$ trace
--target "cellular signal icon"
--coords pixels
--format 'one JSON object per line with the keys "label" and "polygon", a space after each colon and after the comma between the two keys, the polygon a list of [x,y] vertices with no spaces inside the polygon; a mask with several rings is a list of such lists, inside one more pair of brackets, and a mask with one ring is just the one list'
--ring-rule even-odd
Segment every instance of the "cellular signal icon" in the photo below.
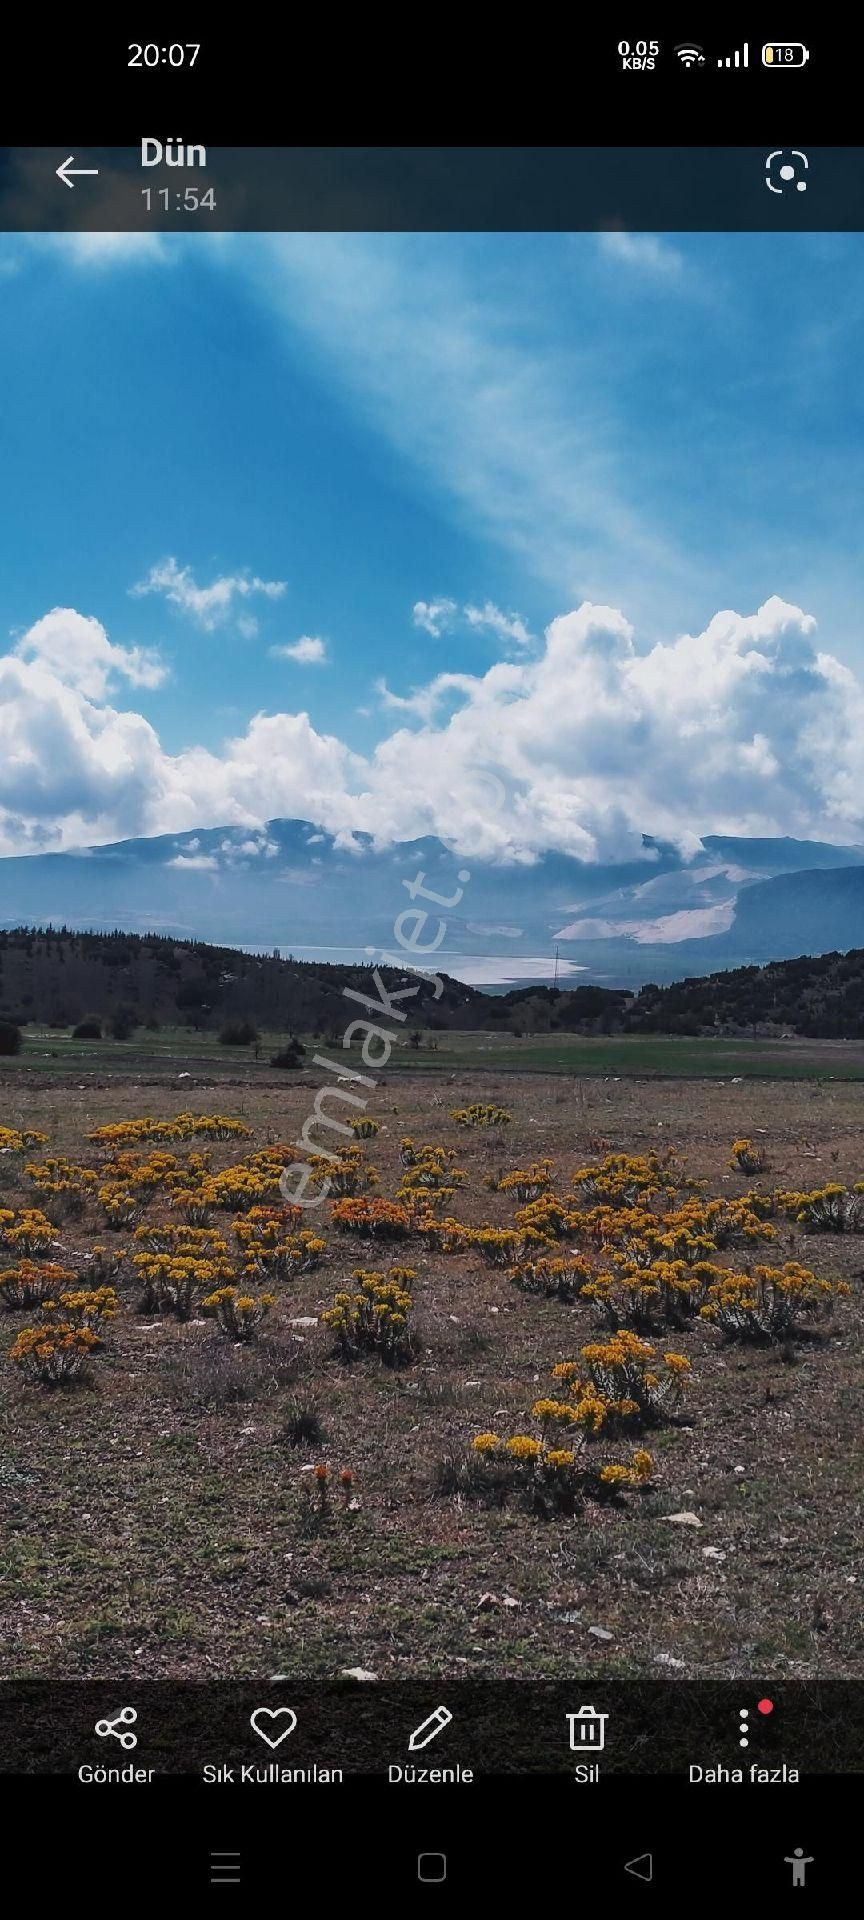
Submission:
{"label": "cellular signal icon", "polygon": [[675,46],[674,52],[681,64],[687,68],[696,65],[704,64],[705,58],[702,48],[692,44]]}
{"label": "cellular signal icon", "polygon": [[732,55],[718,57],[717,64],[718,68],[736,68],[749,66],[749,45],[745,42],[742,50],[736,49]]}

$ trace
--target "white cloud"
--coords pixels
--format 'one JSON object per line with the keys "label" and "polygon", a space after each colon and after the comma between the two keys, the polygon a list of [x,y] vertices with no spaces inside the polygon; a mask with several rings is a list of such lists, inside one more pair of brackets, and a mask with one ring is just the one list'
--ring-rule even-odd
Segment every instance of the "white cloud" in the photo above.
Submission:
{"label": "white cloud", "polygon": [[470,626],[491,631],[502,641],[513,642],[519,646],[526,647],[531,645],[533,637],[520,616],[505,613],[492,602],[487,600],[482,607],[467,605],[464,609],[465,618]]}
{"label": "white cloud", "polygon": [[[231,620],[236,603],[257,595],[272,600],[281,598],[287,587],[283,581],[269,581],[245,572],[218,577],[207,586],[198,586],[190,567],[180,567],[176,559],[171,556],[151,568],[146,578],[129,589],[133,596],[161,594],[206,631],[211,631]],[[257,623],[252,615],[243,614],[238,617],[238,626],[245,637],[252,637],[257,631]]]}
{"label": "white cloud", "polygon": [[408,713],[430,722],[448,695],[470,694],[474,682],[471,676],[455,673],[443,673],[438,675],[426,686],[404,696],[394,693],[382,677],[376,682],[375,689],[384,708],[393,711]]}
{"label": "white cloud", "polygon": [[827,649],[818,647],[812,618],[774,598],[751,616],[719,612],[701,633],[677,635],[640,651],[626,618],[615,609],[587,604],[552,621],[536,656],[497,661],[481,674],[442,674],[414,693],[387,697],[396,724],[371,755],[361,757],[335,736],[318,733],[305,713],[257,714],[216,752],[200,747],[170,755],[144,716],[108,705],[102,690],[110,674],[134,681],[143,668],[130,650],[112,647],[99,623],[63,614],[71,644],[64,650],[48,615],[0,663],[0,846],[9,851],[102,842],[131,835],[165,833],[183,836],[175,856],[186,863],[203,857],[186,836],[207,825],[234,828],[241,858],[245,841],[262,851],[261,828],[275,816],[306,818],[350,850],[359,831],[382,843],[436,832],[467,856],[528,860],[553,848],[590,860],[641,855],[643,832],[694,850],[702,833],[820,837],[851,843],[864,836],[864,684]]}
{"label": "white cloud", "polygon": [[665,239],[653,234],[635,233],[619,230],[610,230],[599,235],[599,249],[604,258],[620,263],[645,275],[667,281],[676,279],[682,274],[683,256]]}
{"label": "white cloud", "polygon": [[126,679],[133,686],[152,689],[161,685],[167,676],[167,670],[153,651],[136,647],[126,648],[111,643],[100,621],[67,608],[55,608],[35,623],[16,644],[15,652],[20,659],[35,661],[68,685],[97,700],[103,700],[109,688],[119,678]]}
{"label": "white cloud", "polygon": [[291,660],[300,664],[312,665],[327,664],[328,660],[327,644],[324,639],[317,636],[303,635],[295,642],[271,647],[269,651],[273,658]]}
{"label": "white cloud", "polygon": [[413,606],[413,620],[415,625],[436,638],[450,625],[457,611],[456,603],[452,599],[443,598],[429,602],[418,600]]}
{"label": "white cloud", "polygon": [[217,858],[213,855],[199,854],[179,854],[164,864],[172,868],[200,871],[213,871],[218,870],[219,863]]}
{"label": "white cloud", "polygon": [[31,243],[39,250],[47,250],[61,254],[79,268],[111,269],[120,266],[149,266],[155,262],[166,263],[173,257],[163,236],[155,233],[136,233],[83,231],[30,236]]}

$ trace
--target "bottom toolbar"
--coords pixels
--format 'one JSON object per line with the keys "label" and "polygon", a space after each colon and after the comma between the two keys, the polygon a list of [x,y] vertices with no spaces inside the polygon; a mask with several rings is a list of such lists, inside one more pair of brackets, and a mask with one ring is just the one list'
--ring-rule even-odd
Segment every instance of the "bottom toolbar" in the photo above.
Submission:
{"label": "bottom toolbar", "polygon": [[458,1683],[436,1679],[393,1685],[360,1668],[331,1683],[277,1676],[257,1680],[173,1685],[126,1679],[0,1686],[0,1777],[49,1775],[83,1784],[151,1786],[164,1779],[187,1778],[207,1787],[341,1787],[360,1778],[403,1789],[424,1786],[475,1788],[483,1779],[558,1779],[586,1789],[616,1778],[666,1776],[692,1789],[795,1787],[809,1777],[864,1773],[864,1686],[834,1682],[819,1685],[788,1682],[621,1682],[594,1675],[553,1682]]}

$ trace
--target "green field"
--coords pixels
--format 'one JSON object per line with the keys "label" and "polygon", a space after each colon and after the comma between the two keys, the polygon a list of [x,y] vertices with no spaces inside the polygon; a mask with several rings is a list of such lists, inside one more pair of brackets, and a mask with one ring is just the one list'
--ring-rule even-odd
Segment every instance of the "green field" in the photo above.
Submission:
{"label": "green field", "polygon": [[[423,1037],[422,1046],[395,1045],[386,1071],[443,1075],[466,1070],[537,1072],[589,1077],[637,1077],[685,1079],[811,1079],[864,1080],[864,1042],[642,1036],[515,1035],[480,1032],[448,1032]],[[0,1062],[0,1070],[16,1075],[33,1070],[55,1076],[94,1074],[101,1078],[208,1074],[245,1081],[274,1077],[269,1058],[284,1042],[284,1035],[262,1034],[258,1058],[252,1048],[223,1046],[215,1035],[183,1028],[141,1032],[126,1042],[73,1040],[67,1033],[28,1027],[21,1055]],[[319,1076],[312,1059],[317,1050],[335,1059],[338,1046],[304,1036],[307,1054],[300,1071],[277,1075],[287,1081]]]}

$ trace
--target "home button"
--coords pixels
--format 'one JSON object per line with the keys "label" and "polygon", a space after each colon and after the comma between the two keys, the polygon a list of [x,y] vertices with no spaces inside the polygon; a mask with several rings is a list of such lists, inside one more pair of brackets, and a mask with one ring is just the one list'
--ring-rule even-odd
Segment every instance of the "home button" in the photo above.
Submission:
{"label": "home button", "polygon": [[431,1884],[442,1884],[447,1878],[447,1863],[445,1854],[438,1852],[425,1852],[419,1854],[417,1868],[418,1878],[421,1882]]}

